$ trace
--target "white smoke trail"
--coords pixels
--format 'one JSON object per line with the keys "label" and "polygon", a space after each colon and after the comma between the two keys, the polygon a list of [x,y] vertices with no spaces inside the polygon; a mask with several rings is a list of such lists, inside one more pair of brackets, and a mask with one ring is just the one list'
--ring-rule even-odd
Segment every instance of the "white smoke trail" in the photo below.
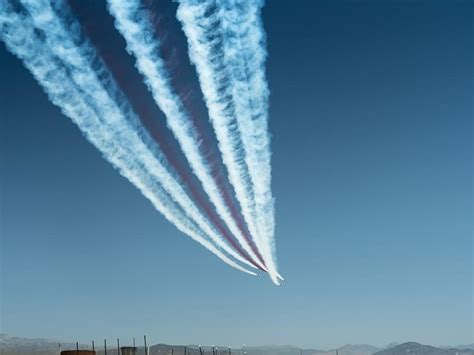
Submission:
{"label": "white smoke trail", "polygon": [[[133,152],[142,159],[145,165],[170,195],[209,237],[219,247],[238,260],[252,267],[255,267],[245,259],[227,244],[198,209],[183,188],[158,146],[151,138],[140,122],[116,84],[107,69],[96,55],[95,51],[86,39],[82,38],[77,21],[71,17],[65,2],[60,0],[51,1],[56,6],[52,7],[49,0],[21,0],[26,6],[37,26],[45,32],[46,41],[55,54],[66,64],[71,73],[74,81],[87,92],[94,92],[92,100],[96,100],[103,116],[109,119],[112,126],[121,132],[125,141],[133,147]],[[57,12],[61,13],[62,19],[67,19],[67,23],[57,16]]]}
{"label": "white smoke trail", "polygon": [[267,242],[268,238],[261,235],[258,226],[261,225],[266,226],[267,221],[256,210],[253,181],[248,171],[254,164],[247,164],[246,150],[240,143],[249,145],[248,141],[241,141],[240,132],[241,128],[237,119],[236,105],[233,100],[234,90],[232,78],[227,67],[223,52],[224,40],[218,12],[218,8],[213,0],[196,1],[182,0],[178,6],[177,17],[181,23],[188,40],[189,55],[197,70],[203,92],[222,155],[229,172],[229,179],[235,190],[245,219],[268,268],[269,274],[275,284],[279,284],[278,275],[271,250]]}
{"label": "white smoke trail", "polygon": [[[124,134],[130,135],[122,117],[104,112],[108,110],[117,111],[106,99],[107,94],[99,90],[90,91],[94,85],[84,85],[87,81],[87,74],[78,72],[74,73],[74,68],[69,67],[50,52],[44,41],[46,33],[37,30],[27,16],[17,6],[16,11],[11,3],[6,0],[0,0],[0,35],[7,45],[7,48],[22,60],[45,90],[53,103],[59,106],[66,115],[72,118],[85,134],[88,139],[104,154],[105,158],[114,164],[120,172],[139,188],[146,197],[150,199],[156,208],[179,229],[190,236],[230,265],[242,271],[251,273],[230,259],[205,238],[205,234],[188,219],[181,209],[176,206],[174,201],[169,198],[169,193],[155,180],[157,176],[152,176],[146,168],[156,160],[145,155],[151,154],[142,145],[136,143],[137,138],[133,136],[126,138]],[[40,13],[38,23],[48,23],[51,19],[52,12]],[[59,44],[55,52],[60,52],[67,57],[70,53],[66,47]],[[80,89],[70,80],[71,76],[81,83]],[[77,64],[84,64],[76,57],[71,57]],[[88,96],[83,93],[93,93],[93,96]]]}
{"label": "white smoke trail", "polygon": [[149,20],[149,13],[141,5],[140,0],[108,0],[108,7],[109,11],[115,19],[115,26],[125,39],[127,44],[127,49],[136,59],[136,66],[144,77],[145,81],[157,104],[166,115],[168,125],[181,147],[194,173],[200,180],[205,191],[222,219],[243,248],[259,267],[265,268],[253,251],[250,245],[239,229],[227,206],[211,172],[211,168],[200,150],[199,135],[193,125],[180,99],[173,90],[170,77],[164,61],[160,55],[160,43]]}
{"label": "white smoke trail", "polygon": [[261,20],[261,10],[264,0],[241,0],[237,1],[217,0],[219,7],[218,13],[222,30],[225,65],[230,69],[234,101],[250,176],[253,183],[257,214],[260,214],[258,227],[260,232],[266,240],[265,246],[270,246],[274,262],[276,257],[275,253],[274,230],[275,223],[274,216],[274,204],[271,188],[271,161],[270,138],[268,132],[268,111],[269,91],[265,77],[265,60],[267,55],[265,45],[265,34]]}

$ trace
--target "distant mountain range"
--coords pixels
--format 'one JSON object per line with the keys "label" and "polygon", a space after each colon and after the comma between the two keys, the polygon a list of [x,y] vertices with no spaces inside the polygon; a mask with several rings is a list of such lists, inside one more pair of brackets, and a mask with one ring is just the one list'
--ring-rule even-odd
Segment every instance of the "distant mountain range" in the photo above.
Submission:
{"label": "distant mountain range", "polygon": [[[390,343],[386,348],[381,348],[366,344],[348,344],[335,349],[324,350],[314,349],[302,349],[291,345],[283,346],[251,346],[243,348],[231,349],[232,355],[349,355],[474,355],[474,344],[462,345],[454,347],[436,347],[428,345],[424,345],[414,342],[407,342],[402,344],[394,343]],[[58,355],[60,350],[75,349],[77,344],[71,342],[62,342],[61,345],[58,341],[46,339],[32,339],[9,336],[5,334],[0,334],[0,355]],[[171,355],[173,348],[173,355],[184,355],[184,345],[157,344],[150,346],[149,355]],[[187,345],[187,354],[192,355],[200,355],[198,345]],[[107,355],[117,355],[117,344],[108,344]],[[217,355],[229,355],[229,350],[225,347],[217,346],[216,351]],[[97,355],[104,355],[103,344],[96,344]],[[208,346],[203,346],[204,355],[212,355],[212,348]],[[137,355],[144,355],[144,348],[140,346],[137,350]],[[79,349],[91,349],[90,345],[79,344]]]}
{"label": "distant mountain range", "polygon": [[474,355],[474,350],[467,348],[445,348],[447,347],[440,348],[427,345],[423,345],[415,342],[407,342],[388,349],[384,349],[373,354],[376,355],[400,355],[404,354],[415,355]]}
{"label": "distant mountain range", "polygon": [[[59,349],[59,344],[57,341],[46,339],[33,339],[9,336],[5,334],[0,334],[0,354],[15,354],[20,355],[25,354],[33,354],[37,355],[48,354],[57,354]],[[67,346],[73,346],[72,342],[71,344],[67,344]]]}

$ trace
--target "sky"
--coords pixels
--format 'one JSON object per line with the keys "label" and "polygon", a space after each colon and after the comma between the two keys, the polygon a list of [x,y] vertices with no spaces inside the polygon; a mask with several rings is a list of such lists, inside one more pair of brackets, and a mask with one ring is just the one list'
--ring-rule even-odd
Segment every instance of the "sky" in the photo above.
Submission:
{"label": "sky", "polygon": [[[471,1],[314,0],[288,2],[268,0],[263,12],[268,47],[267,74],[270,90],[270,129],[272,136],[273,193],[276,199],[276,236],[279,270],[286,281],[278,288],[263,273],[256,278],[231,269],[175,228],[88,143],[74,123],[53,106],[25,67],[0,44],[1,224],[2,313],[1,332],[19,336],[84,341],[147,336],[150,343],[195,343],[229,345],[288,344],[327,349],[347,343],[366,343],[382,346],[391,342],[415,341],[436,345],[455,345],[473,342],[472,150],[473,40]],[[154,121],[166,142],[169,138],[162,113],[152,104],[120,36],[115,32],[102,2],[73,0],[73,9],[138,112]],[[205,130],[210,131],[196,76],[185,53],[185,38],[175,18],[176,3],[166,1],[154,3],[169,44],[169,60],[176,73],[177,87],[190,97],[189,102]]]}

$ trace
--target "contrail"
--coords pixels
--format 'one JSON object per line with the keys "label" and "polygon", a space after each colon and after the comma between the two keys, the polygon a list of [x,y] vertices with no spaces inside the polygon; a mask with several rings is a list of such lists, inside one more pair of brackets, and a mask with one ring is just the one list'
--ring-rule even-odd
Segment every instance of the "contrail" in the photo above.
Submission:
{"label": "contrail", "polygon": [[0,0],[0,35],[9,50],[23,61],[25,65],[44,89],[53,103],[61,108],[62,112],[73,120],[83,132],[88,140],[101,151],[105,158],[115,166],[119,172],[134,184],[171,223],[230,265],[242,271],[253,274],[230,259],[207,240],[203,233],[195,226],[175,204],[161,186],[151,179],[141,163],[137,161],[127,147],[120,146],[116,143],[115,134],[106,125],[94,109],[84,101],[83,92],[75,86],[64,66],[47,48],[39,37],[31,23],[29,18],[14,11],[12,4],[5,0]]}
{"label": "contrail", "polygon": [[149,20],[149,15],[138,0],[108,0],[108,7],[109,11],[115,19],[116,28],[126,40],[128,51],[136,57],[136,66],[144,77],[148,88],[152,94],[155,101],[165,114],[168,125],[181,147],[194,173],[200,180],[204,190],[207,194],[219,215],[251,259],[262,268],[266,269],[253,250],[250,243],[240,231],[227,206],[211,172],[211,168],[200,150],[200,138],[179,97],[175,94],[166,65],[160,54],[160,42]]}
{"label": "contrail", "polygon": [[222,29],[224,54],[224,60],[231,73],[234,103],[236,108],[237,118],[242,136],[250,176],[253,183],[257,214],[260,215],[258,227],[266,242],[263,246],[271,248],[272,261],[275,261],[275,253],[274,230],[275,223],[274,212],[274,203],[271,188],[271,161],[270,138],[268,132],[268,113],[269,89],[265,78],[266,38],[261,19],[261,9],[264,4],[264,0],[251,0],[239,1],[217,0],[220,8],[218,12]]}
{"label": "contrail", "polygon": [[[256,162],[248,160],[254,158],[252,151],[256,148],[241,147],[254,143],[248,137],[247,126],[242,127],[237,118],[240,108],[240,102],[236,103],[233,99],[238,92],[239,87],[234,85],[233,76],[230,72],[223,52],[226,39],[223,35],[219,15],[219,5],[213,0],[196,1],[182,0],[178,6],[177,16],[188,39],[189,57],[196,67],[205,99],[223,158],[229,172],[229,179],[235,190],[245,219],[268,268],[269,274],[275,284],[279,284],[278,275],[269,243],[269,237],[260,233],[259,226],[263,226],[263,233],[267,230],[268,219],[262,217],[262,212],[257,213],[256,196],[258,192],[259,203],[258,207],[262,205],[262,186],[253,186],[254,172],[252,177],[249,171],[255,168]],[[273,200],[270,195],[272,210],[263,212],[270,212],[273,216]],[[263,175],[262,180],[269,180]],[[244,97],[249,97],[246,92]]]}
{"label": "contrail", "polygon": [[[94,92],[93,100],[97,100],[99,108],[104,116],[110,118],[110,123],[121,131],[125,141],[133,146],[133,152],[143,159],[145,165],[177,203],[183,208],[190,217],[214,242],[218,246],[238,260],[253,267],[253,265],[241,256],[225,242],[198,209],[183,188],[156,142],[150,137],[129,105],[127,100],[118,88],[109,72],[86,39],[82,38],[79,25],[69,13],[66,2],[59,0],[54,1],[44,0],[21,0],[31,15],[36,26],[45,32],[46,41],[52,50],[66,65],[72,73],[73,80],[88,92]],[[59,18],[58,13],[63,19],[67,19],[67,23]]]}
{"label": "contrail", "polygon": [[[111,94],[101,85],[105,82],[114,95],[120,96],[118,90],[90,46],[84,41],[80,42],[80,34],[66,31],[49,4],[42,1],[23,1],[32,16],[35,28],[28,17],[15,11],[11,3],[5,0],[1,0],[1,36],[11,51],[21,58],[47,92],[52,101],[77,123],[89,140],[101,150],[105,157],[119,168],[120,172],[140,188],[160,212],[181,230],[188,234],[232,266],[242,271],[249,272],[230,259],[203,237],[200,228],[215,244],[240,261],[240,256],[227,246],[215,233],[200,214],[165,165],[165,161],[157,147],[150,144],[147,133],[139,130],[140,124],[124,99],[119,104],[111,98]],[[90,112],[92,107],[102,122],[99,124],[83,112]],[[174,206],[175,202],[184,211],[193,222],[189,222]],[[72,28],[78,30],[77,23],[69,22]],[[84,107],[74,107],[82,102]],[[77,47],[73,39],[81,43]],[[142,168],[133,170],[137,164]],[[192,227],[194,221],[199,228]],[[51,50],[47,52],[45,46]],[[97,73],[92,69],[92,64]]]}

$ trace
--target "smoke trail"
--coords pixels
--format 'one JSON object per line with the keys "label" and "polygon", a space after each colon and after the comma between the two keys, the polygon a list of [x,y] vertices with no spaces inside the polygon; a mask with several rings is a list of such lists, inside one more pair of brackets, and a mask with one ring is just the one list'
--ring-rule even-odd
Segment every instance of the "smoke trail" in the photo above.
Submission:
{"label": "smoke trail", "polygon": [[265,268],[238,227],[223,199],[222,195],[213,177],[208,163],[199,148],[199,136],[186,112],[180,99],[174,92],[169,75],[164,62],[160,55],[160,42],[155,34],[146,9],[142,8],[139,0],[124,1],[120,0],[108,0],[108,10],[114,16],[116,28],[126,40],[128,51],[135,56],[137,68],[145,78],[145,82],[153,96],[155,101],[165,114],[167,119],[167,123],[180,145],[195,175],[199,178],[205,191],[222,219],[243,248],[259,267]]}
{"label": "smoke trail", "polygon": [[229,179],[234,188],[238,200],[241,207],[242,214],[257,245],[261,244],[254,224],[255,220],[255,211],[252,203],[253,193],[244,159],[244,153],[241,147],[237,124],[232,113],[232,105],[228,101],[222,100],[222,96],[227,94],[227,88],[222,84],[223,74],[218,62],[212,60],[214,56],[218,57],[221,53],[215,50],[207,36],[203,24],[208,19],[204,17],[205,5],[181,3],[178,8],[177,17],[181,22],[184,31],[188,39],[189,55],[191,61],[196,67],[203,93],[209,110],[209,114],[218,142],[219,147],[229,174]]}
{"label": "smoke trail", "polygon": [[273,260],[273,256],[267,241],[267,237],[260,234],[258,227],[267,223],[256,210],[253,181],[248,171],[253,165],[246,162],[246,150],[241,146],[249,141],[243,141],[239,131],[240,127],[236,117],[236,105],[233,101],[234,90],[232,78],[229,73],[223,53],[225,39],[222,34],[218,9],[214,0],[207,0],[199,2],[183,0],[178,7],[177,16],[188,39],[189,55],[197,70],[202,89],[223,158],[229,172],[229,179],[234,188],[241,207],[242,213],[268,268],[269,274],[275,284],[279,284],[277,271]]}
{"label": "smoke trail", "polygon": [[[229,247],[198,209],[182,187],[162,152],[143,127],[106,68],[102,63],[86,39],[82,38],[78,24],[68,11],[67,4],[59,0],[53,1],[54,9],[47,0],[21,0],[26,5],[38,27],[45,31],[46,41],[55,54],[63,61],[72,73],[73,80],[81,87],[89,89],[85,92],[94,92],[93,100],[97,100],[98,106],[104,116],[111,118],[110,123],[122,132],[124,140],[133,147],[132,151],[142,159],[145,165],[165,189],[199,227],[212,239],[215,244],[240,261],[254,267],[253,265]],[[60,13],[63,22],[58,17],[56,12]],[[104,95],[97,95],[98,91]]]}
{"label": "smoke trail", "polygon": [[175,224],[177,228],[195,240],[230,265],[244,272],[248,272],[230,259],[207,240],[203,234],[184,214],[175,204],[161,186],[151,179],[141,163],[137,162],[133,154],[128,148],[117,145],[114,133],[101,121],[100,117],[90,105],[84,101],[83,94],[71,81],[69,75],[62,64],[46,48],[28,19],[23,15],[17,14],[7,1],[0,0],[0,35],[10,51],[20,58],[47,93],[51,101],[61,108],[62,112],[73,120],[83,132],[88,140],[99,149],[107,160],[111,162],[119,171],[123,175],[133,183],[171,223]]}
{"label": "smoke trail", "polygon": [[[104,154],[105,158],[114,164],[120,172],[139,188],[146,197],[150,199],[157,209],[179,229],[190,236],[230,265],[244,272],[248,272],[216,248],[204,237],[204,233],[190,221],[169,196],[169,191],[163,188],[164,178],[160,179],[157,173],[164,169],[148,150],[135,132],[131,132],[132,123],[126,121],[114,103],[109,102],[109,94],[91,81],[91,74],[74,68],[83,64],[83,60],[78,53],[73,53],[77,48],[68,46],[69,42],[60,44],[62,33],[46,33],[34,28],[29,18],[23,14],[16,12],[11,3],[0,0],[0,14],[1,36],[11,51],[20,58],[47,92],[52,102],[59,106],[83,131],[88,139]],[[47,43],[49,47],[56,45],[55,52],[70,60],[67,66],[46,49],[44,39],[51,35],[59,43]],[[47,24],[55,19],[55,14],[51,11],[37,12],[37,24]],[[81,89],[76,88],[70,80],[71,76]],[[155,174],[150,174],[149,167],[155,170]],[[104,75],[105,69],[102,69],[99,75]]]}
{"label": "smoke trail", "polygon": [[261,20],[261,10],[264,0],[239,1],[217,0],[220,8],[218,12],[222,29],[225,65],[230,69],[234,101],[250,176],[253,183],[257,214],[260,214],[258,229],[266,240],[265,246],[269,246],[274,260],[275,260],[274,227],[274,203],[271,190],[271,163],[270,139],[268,133],[268,104],[269,92],[265,77],[265,60],[267,55],[265,47],[265,34]]}

